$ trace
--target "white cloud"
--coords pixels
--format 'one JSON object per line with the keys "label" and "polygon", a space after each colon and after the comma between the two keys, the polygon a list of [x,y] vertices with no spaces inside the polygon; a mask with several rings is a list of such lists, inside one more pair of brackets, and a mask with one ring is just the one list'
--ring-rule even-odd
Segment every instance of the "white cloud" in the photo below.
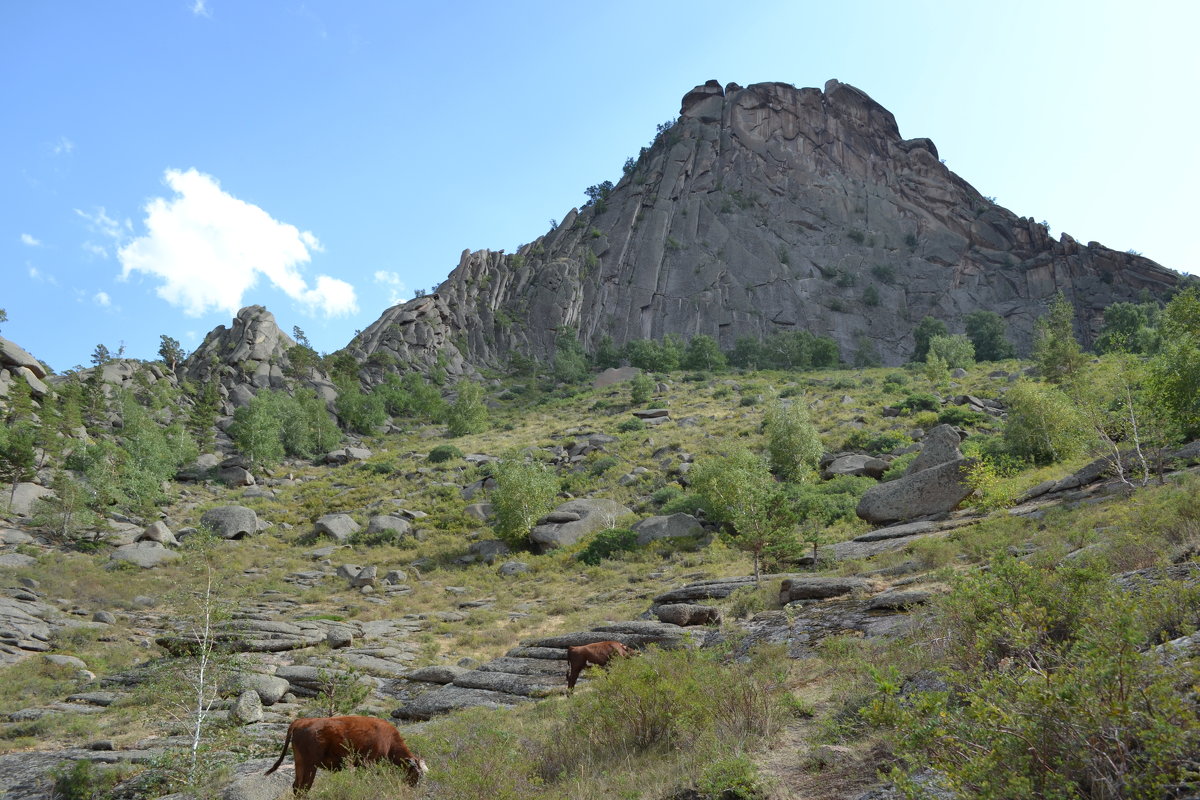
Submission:
{"label": "white cloud", "polygon": [[388,305],[394,305],[403,302],[411,297],[411,294],[397,272],[378,270],[374,273],[374,280],[388,289],[389,293],[389,298]]}
{"label": "white cloud", "polygon": [[91,240],[87,240],[82,244],[82,248],[91,255],[105,259],[109,258],[108,244],[117,248],[127,236],[132,227],[131,223],[128,219],[122,224],[117,220],[107,215],[105,208],[101,207],[90,213],[75,208],[75,214],[85,221],[87,230],[107,241],[106,243],[97,243]]}
{"label": "white cloud", "polygon": [[51,149],[54,155],[70,155],[73,151],[75,147],[74,143],[64,135],[51,145]]}
{"label": "white cloud", "polygon": [[208,18],[212,16],[211,11],[207,6],[206,0],[194,0],[191,7],[191,12],[196,16],[202,16]]}
{"label": "white cloud", "polygon": [[100,291],[93,296],[93,301],[98,305],[102,307],[107,307],[111,305],[111,298],[106,292]]}
{"label": "white cloud", "polygon": [[27,264],[28,276],[35,281],[44,282],[55,286],[59,285],[57,279],[51,274],[46,273],[42,271],[35,266]]}
{"label": "white cloud", "polygon": [[23,232],[20,237],[22,243],[31,247],[38,247],[43,243],[31,235]]}
{"label": "white cloud", "polygon": [[245,293],[256,285],[260,276],[314,313],[319,311],[330,317],[358,311],[354,287],[350,283],[324,275],[317,276],[311,289],[299,269],[311,259],[310,251],[321,252],[320,243],[312,233],[274,219],[262,209],[224,192],[212,176],[190,169],[186,172],[167,170],[163,180],[176,195],[173,199],[155,198],[145,206],[147,234],[118,249],[124,279],[137,270],[163,279],[157,295],[192,316],[199,316],[212,308],[235,314],[242,305]]}

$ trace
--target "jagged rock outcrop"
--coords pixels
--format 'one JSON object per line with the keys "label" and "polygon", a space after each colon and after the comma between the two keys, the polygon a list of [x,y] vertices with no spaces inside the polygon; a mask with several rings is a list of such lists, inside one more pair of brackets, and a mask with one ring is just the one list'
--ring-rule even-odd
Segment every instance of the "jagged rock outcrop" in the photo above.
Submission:
{"label": "jagged rock outcrop", "polygon": [[279,328],[273,315],[262,306],[254,305],[240,309],[230,327],[220,326],[209,332],[202,343],[179,367],[179,377],[200,386],[213,382],[218,388],[222,414],[229,415],[238,407],[245,405],[259,391],[269,389],[292,391],[298,386],[312,389],[330,405],[336,397],[336,391],[327,374],[315,367],[302,370],[293,362],[289,352],[297,343]]}
{"label": "jagged rock outcrop", "polygon": [[405,365],[424,369],[438,362],[451,374],[468,369],[466,364],[502,366],[513,352],[548,359],[559,331],[572,326],[590,351],[607,334],[618,346],[632,339],[709,334],[727,349],[739,338],[801,329],[834,339],[847,360],[860,353],[893,364],[909,359],[914,347],[911,331],[923,316],[931,314],[961,332],[963,315],[982,308],[1000,313],[1019,351],[1028,352],[1036,319],[1059,290],[1078,308],[1077,331],[1087,345],[1100,329],[1102,308],[1116,301],[1135,301],[1144,290],[1159,297],[1178,283],[1179,275],[1142,257],[1076,241],[1065,233],[1053,240],[1046,227],[995,204],[946,167],[930,139],[903,139],[893,115],[856,87],[830,80],[822,90],[769,82],[744,87],[712,81],[686,93],[678,120],[655,139],[605,198],[568,214],[555,228],[512,254],[486,250],[466,253],[436,293],[390,309],[349,346],[370,376]]}
{"label": "jagged rock outcrop", "polygon": [[13,381],[18,378],[22,378],[27,382],[35,397],[43,397],[47,392],[47,388],[41,380],[47,378],[48,370],[43,364],[17,344],[0,336],[0,397],[6,397]]}

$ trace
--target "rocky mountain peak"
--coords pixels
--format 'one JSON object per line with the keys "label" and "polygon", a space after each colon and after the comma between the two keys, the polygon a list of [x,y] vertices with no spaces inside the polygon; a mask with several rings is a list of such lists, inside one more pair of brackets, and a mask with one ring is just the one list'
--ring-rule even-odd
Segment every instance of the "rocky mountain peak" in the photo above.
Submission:
{"label": "rocky mountain peak", "polygon": [[391,369],[389,359],[415,366],[446,362],[502,366],[514,352],[547,360],[561,330],[575,329],[586,350],[608,335],[617,346],[634,339],[708,334],[727,350],[740,338],[801,330],[834,339],[847,362],[901,364],[914,352],[913,329],[926,314],[961,333],[967,313],[984,309],[1000,314],[1019,352],[1029,352],[1036,320],[1059,291],[1077,307],[1077,332],[1086,345],[1098,333],[1104,308],[1114,302],[1164,296],[1178,284],[1179,275],[1147,259],[1062,235],[1056,241],[1044,225],[1004,209],[947,168],[930,138],[903,138],[893,115],[859,88],[832,79],[821,89],[772,82],[742,86],[710,80],[684,94],[679,117],[628,163],[622,179],[581,208],[571,210],[559,225],[511,254],[487,250],[465,253],[435,298],[392,308],[351,346],[361,362]]}
{"label": "rocky mountain peak", "polygon": [[274,315],[260,304],[241,308],[229,327],[221,325],[209,332],[202,343],[179,367],[180,377],[199,385],[214,381],[218,386],[224,414],[232,414],[235,408],[246,404],[259,391],[266,389],[292,391],[298,384],[314,389],[330,403],[337,395],[327,374],[315,367],[293,363],[292,350],[298,344],[278,327]]}

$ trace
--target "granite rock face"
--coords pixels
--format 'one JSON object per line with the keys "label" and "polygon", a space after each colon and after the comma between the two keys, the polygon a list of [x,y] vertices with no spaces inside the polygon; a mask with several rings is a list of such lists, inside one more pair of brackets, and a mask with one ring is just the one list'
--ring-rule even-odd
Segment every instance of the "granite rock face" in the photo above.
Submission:
{"label": "granite rock face", "polygon": [[312,388],[330,407],[336,397],[336,390],[328,375],[317,368],[301,370],[293,363],[289,352],[297,343],[279,328],[273,315],[262,306],[254,305],[239,310],[230,327],[219,326],[208,333],[200,346],[183,361],[179,368],[179,377],[200,386],[211,382],[216,384],[223,414],[231,415],[237,407],[246,405],[258,392],[271,389],[293,392],[298,388]]}
{"label": "granite rock face", "polygon": [[803,330],[835,339],[844,359],[866,350],[888,364],[900,364],[914,352],[913,329],[925,314],[944,320],[953,332],[962,331],[965,314],[982,308],[1000,313],[1019,352],[1029,352],[1035,321],[1059,290],[1077,307],[1077,333],[1087,346],[1100,329],[1102,308],[1116,301],[1136,301],[1143,290],[1161,298],[1180,277],[1146,258],[1076,241],[997,205],[947,168],[929,138],[903,138],[893,115],[856,87],[831,79],[822,90],[767,82],[744,87],[712,81],[685,94],[678,120],[645,150],[604,200],[569,212],[558,226],[510,254],[487,250],[463,253],[458,265],[435,293],[389,309],[349,345],[368,384],[391,372],[441,363],[451,376],[467,372],[472,365],[502,365],[513,352],[549,359],[559,330],[573,326],[588,351],[606,334],[619,346],[632,339],[709,334],[727,349],[740,337]]}

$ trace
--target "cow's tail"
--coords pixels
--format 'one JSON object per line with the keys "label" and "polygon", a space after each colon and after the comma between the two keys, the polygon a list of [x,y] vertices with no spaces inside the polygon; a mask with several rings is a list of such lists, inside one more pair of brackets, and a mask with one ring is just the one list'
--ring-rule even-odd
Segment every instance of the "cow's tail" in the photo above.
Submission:
{"label": "cow's tail", "polygon": [[292,739],[293,724],[288,728],[280,757],[271,768],[266,771],[265,775],[269,775],[273,773],[280,767],[286,756]]}

